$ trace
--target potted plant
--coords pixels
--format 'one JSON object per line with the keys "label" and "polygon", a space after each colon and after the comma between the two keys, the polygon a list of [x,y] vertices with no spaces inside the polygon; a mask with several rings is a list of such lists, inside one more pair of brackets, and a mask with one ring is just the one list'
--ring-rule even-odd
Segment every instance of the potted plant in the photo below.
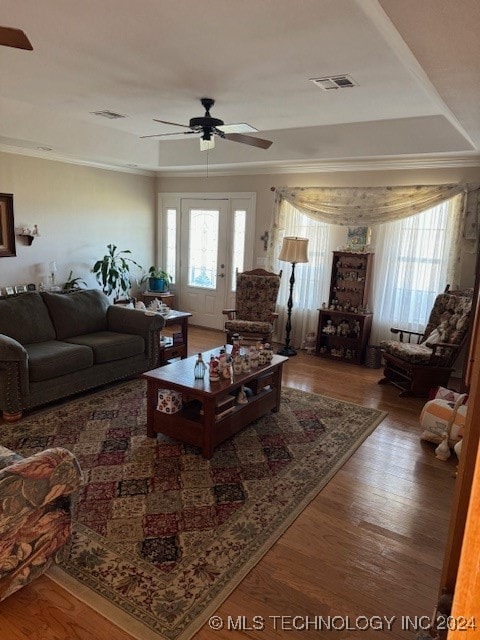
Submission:
{"label": "potted plant", "polygon": [[141,269],[142,267],[126,254],[131,254],[130,250],[119,251],[116,245],[110,244],[107,245],[108,253],[94,264],[92,270],[99,284],[101,284],[104,292],[108,295],[114,294],[115,300],[124,297],[128,297],[129,290],[131,285],[130,276],[130,268],[133,264]]}
{"label": "potted plant", "polygon": [[169,291],[169,287],[171,283],[171,276],[166,272],[162,269],[156,266],[151,266],[148,271],[146,278],[148,279],[148,290],[160,293],[163,293]]}
{"label": "potted plant", "polygon": [[71,291],[81,289],[80,285],[82,284],[85,286],[87,286],[86,282],[79,277],[73,277],[73,272],[71,269],[67,279],[62,288],[63,291]]}

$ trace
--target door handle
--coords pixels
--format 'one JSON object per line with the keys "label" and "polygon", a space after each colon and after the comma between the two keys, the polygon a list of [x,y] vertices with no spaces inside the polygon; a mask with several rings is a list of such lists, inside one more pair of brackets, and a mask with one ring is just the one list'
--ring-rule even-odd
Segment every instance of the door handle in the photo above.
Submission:
{"label": "door handle", "polygon": [[223,273],[217,273],[219,274],[215,274],[219,277],[224,278],[225,276],[225,274]]}

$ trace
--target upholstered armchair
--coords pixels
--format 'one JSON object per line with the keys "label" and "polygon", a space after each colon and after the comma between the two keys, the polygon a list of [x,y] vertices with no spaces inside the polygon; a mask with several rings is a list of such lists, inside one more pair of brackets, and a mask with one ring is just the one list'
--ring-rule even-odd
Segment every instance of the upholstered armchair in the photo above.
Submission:
{"label": "upholstered armchair", "polygon": [[260,269],[236,273],[236,296],[235,309],[224,309],[222,313],[228,317],[225,323],[226,341],[231,344],[233,334],[238,334],[246,341],[256,341],[271,342],[275,320],[278,315],[275,310],[282,271],[278,274]]}
{"label": "upholstered armchair", "polygon": [[390,329],[399,338],[381,343],[382,354],[385,362],[384,375],[379,384],[392,383],[402,390],[401,395],[427,396],[431,388],[441,386],[446,387],[455,361],[467,339],[469,331],[473,290],[447,292],[437,295],[424,334],[395,328]]}
{"label": "upholstered armchair", "polygon": [[0,445],[0,600],[2,600],[44,573],[53,562],[57,560],[71,537],[70,495],[81,485],[81,471],[75,456],[69,451],[63,448],[52,448],[25,458]]}

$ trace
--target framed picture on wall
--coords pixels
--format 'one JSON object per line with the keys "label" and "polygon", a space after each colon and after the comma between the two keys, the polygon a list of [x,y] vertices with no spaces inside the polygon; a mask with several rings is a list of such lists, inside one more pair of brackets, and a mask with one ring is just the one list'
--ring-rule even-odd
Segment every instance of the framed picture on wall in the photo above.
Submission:
{"label": "framed picture on wall", "polygon": [[359,226],[355,227],[349,227],[348,229],[347,236],[348,242],[352,247],[357,248],[364,247],[370,244],[371,240],[371,228],[366,226]]}
{"label": "framed picture on wall", "polygon": [[16,256],[14,223],[13,200],[13,194],[0,194],[0,257],[9,257]]}

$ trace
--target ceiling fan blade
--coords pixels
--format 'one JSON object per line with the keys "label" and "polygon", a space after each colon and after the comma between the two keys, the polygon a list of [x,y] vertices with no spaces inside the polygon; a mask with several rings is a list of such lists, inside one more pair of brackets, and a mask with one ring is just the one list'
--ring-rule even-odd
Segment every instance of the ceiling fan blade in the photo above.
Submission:
{"label": "ceiling fan blade", "polygon": [[268,149],[272,145],[272,141],[267,140],[246,135],[238,133],[226,133],[221,136],[222,137],[229,140],[246,144],[264,149]]}
{"label": "ceiling fan blade", "polygon": [[197,133],[194,131],[187,131],[185,132],[181,132],[153,134],[148,135],[140,136],[140,138],[146,138],[157,137],[172,136],[185,135]]}
{"label": "ceiling fan blade", "polygon": [[33,47],[25,33],[20,29],[13,28],[9,27],[0,26],[0,45],[27,50],[33,50]]}
{"label": "ceiling fan blade", "polygon": [[157,119],[154,118],[153,121],[169,125],[181,127],[186,128],[191,128],[187,125],[185,125],[177,123],[166,121],[161,120]]}

